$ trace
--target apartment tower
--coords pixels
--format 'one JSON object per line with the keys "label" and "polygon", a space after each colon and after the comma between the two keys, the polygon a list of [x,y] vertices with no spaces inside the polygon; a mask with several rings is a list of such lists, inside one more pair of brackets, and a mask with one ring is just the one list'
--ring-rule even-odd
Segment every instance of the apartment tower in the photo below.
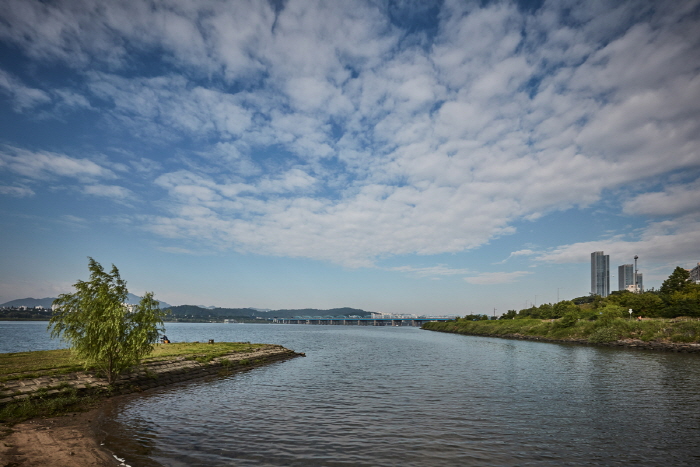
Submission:
{"label": "apartment tower", "polygon": [[633,264],[626,264],[618,266],[618,290],[621,291],[628,290],[628,286],[634,285],[634,268]]}
{"label": "apartment tower", "polygon": [[591,294],[599,295],[602,297],[607,297],[610,291],[609,276],[609,255],[605,255],[603,251],[597,251],[592,253],[591,254]]}

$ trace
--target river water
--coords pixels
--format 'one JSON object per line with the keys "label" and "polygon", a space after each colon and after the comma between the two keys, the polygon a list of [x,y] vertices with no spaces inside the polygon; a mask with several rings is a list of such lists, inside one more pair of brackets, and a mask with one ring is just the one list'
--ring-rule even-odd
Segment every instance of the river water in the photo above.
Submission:
{"label": "river water", "polygon": [[[408,327],[382,327],[167,323],[167,336],[174,341],[244,341],[279,344],[308,355],[235,375],[158,389],[109,401],[102,410],[106,446],[132,466],[482,466],[573,465],[700,465],[700,356],[442,334]],[[0,343],[8,329],[0,323]],[[57,343],[43,339],[48,349]]]}

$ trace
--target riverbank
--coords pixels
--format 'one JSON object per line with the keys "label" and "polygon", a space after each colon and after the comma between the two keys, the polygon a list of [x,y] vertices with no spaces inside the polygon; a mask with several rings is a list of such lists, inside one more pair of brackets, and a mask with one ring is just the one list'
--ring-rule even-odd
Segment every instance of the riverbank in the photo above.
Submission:
{"label": "riverbank", "polygon": [[[103,466],[121,465],[114,457],[100,446],[95,409],[101,400],[202,378],[226,376],[276,362],[304,355],[277,345],[244,344],[244,349],[226,353],[180,355],[173,357],[147,361],[130,373],[122,375],[114,385],[109,386],[103,378],[81,371],[20,378],[4,376],[0,388],[0,419],[3,423],[0,448],[0,466],[17,466],[28,467],[49,465],[56,466],[94,465]],[[50,414],[56,403],[64,400],[68,402],[56,409],[60,416],[46,418],[40,417],[25,420],[34,408],[48,406]],[[87,412],[76,412],[69,409],[78,409],[93,409]]]}
{"label": "riverbank", "polygon": [[486,321],[474,321],[462,319],[440,323],[436,322],[426,323],[422,328],[428,330],[468,335],[549,342],[625,347],[643,350],[669,351],[688,353],[700,353],[700,321],[680,319],[648,319],[640,321],[616,318],[611,320],[598,320],[594,321],[582,320],[575,321],[524,319]]}

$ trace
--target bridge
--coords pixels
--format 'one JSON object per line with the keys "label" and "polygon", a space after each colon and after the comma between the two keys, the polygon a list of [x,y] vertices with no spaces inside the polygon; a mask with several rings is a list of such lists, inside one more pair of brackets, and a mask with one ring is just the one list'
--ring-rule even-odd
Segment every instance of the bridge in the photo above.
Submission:
{"label": "bridge", "polygon": [[419,327],[428,322],[434,322],[438,321],[443,322],[452,320],[454,318],[430,318],[426,317],[410,318],[363,318],[341,317],[293,317],[291,318],[272,318],[270,322],[278,324],[297,324],[320,325],[346,325],[369,326],[414,326]]}

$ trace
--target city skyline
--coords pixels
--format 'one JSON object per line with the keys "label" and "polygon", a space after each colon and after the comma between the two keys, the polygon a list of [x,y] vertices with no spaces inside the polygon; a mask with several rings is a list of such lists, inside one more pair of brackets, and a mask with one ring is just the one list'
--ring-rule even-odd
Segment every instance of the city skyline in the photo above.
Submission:
{"label": "city skyline", "polygon": [[5,0],[0,14],[0,304],[17,298],[57,296],[88,275],[87,257],[118,267],[132,294],[153,293],[167,303],[228,307],[331,309],[346,306],[381,313],[496,313],[590,294],[590,252],[605,251],[613,265],[628,264],[638,254],[647,288],[659,287],[677,265],[690,270],[700,259],[700,5],[699,0],[578,2],[516,1],[460,2],[187,1]]}

